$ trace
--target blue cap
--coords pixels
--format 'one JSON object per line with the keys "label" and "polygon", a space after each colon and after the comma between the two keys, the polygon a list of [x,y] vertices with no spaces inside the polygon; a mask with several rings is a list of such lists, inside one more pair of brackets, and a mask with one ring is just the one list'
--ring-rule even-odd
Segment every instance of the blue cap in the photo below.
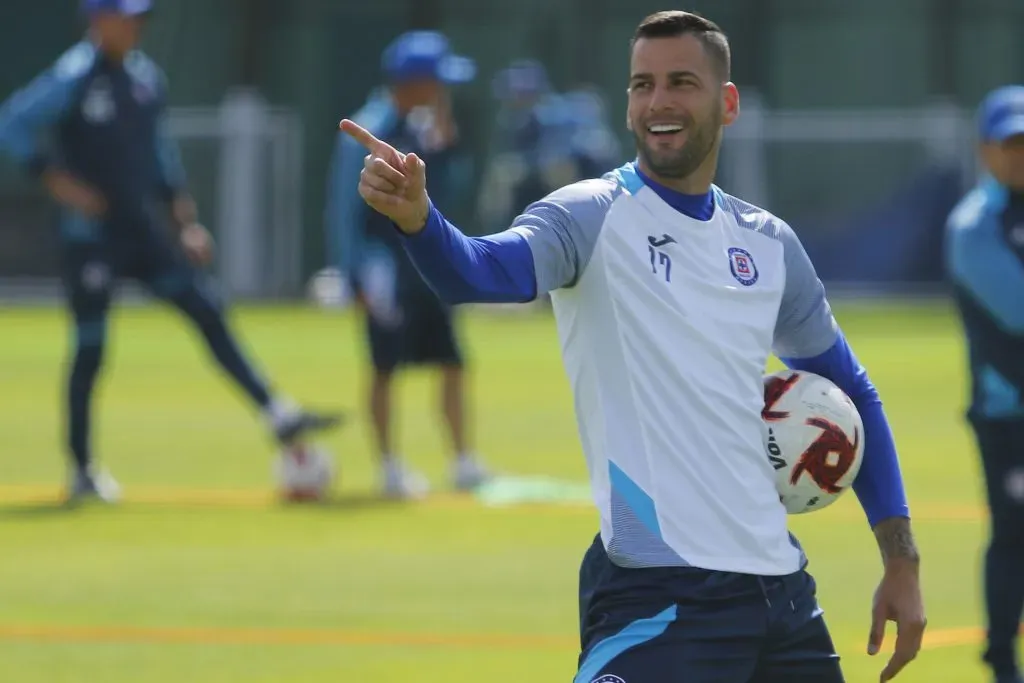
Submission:
{"label": "blue cap", "polygon": [[152,0],[81,0],[81,7],[83,12],[88,15],[105,12],[119,14],[129,16],[136,16],[148,13],[152,11]]}
{"label": "blue cap", "polygon": [[1015,135],[1024,135],[1024,86],[1005,86],[991,92],[980,105],[978,116],[979,136],[983,142],[1002,142]]}
{"label": "blue cap", "polygon": [[412,31],[401,35],[388,46],[382,56],[382,68],[386,77],[393,82],[428,79],[450,84],[466,83],[473,80],[476,74],[476,65],[471,59],[453,54],[448,39],[442,34],[432,31]]}

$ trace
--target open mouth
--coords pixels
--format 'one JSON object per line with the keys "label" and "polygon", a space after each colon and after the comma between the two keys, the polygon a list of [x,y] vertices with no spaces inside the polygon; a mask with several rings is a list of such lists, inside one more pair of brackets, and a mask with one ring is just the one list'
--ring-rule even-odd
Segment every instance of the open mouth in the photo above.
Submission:
{"label": "open mouth", "polygon": [[651,135],[657,138],[669,138],[683,132],[684,128],[683,125],[670,123],[661,123],[659,124],[651,124],[647,126],[647,132]]}

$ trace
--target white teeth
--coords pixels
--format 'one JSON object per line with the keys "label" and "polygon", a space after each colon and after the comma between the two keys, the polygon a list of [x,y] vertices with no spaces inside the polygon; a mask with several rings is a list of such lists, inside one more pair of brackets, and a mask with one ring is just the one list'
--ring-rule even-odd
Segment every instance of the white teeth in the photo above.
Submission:
{"label": "white teeth", "polygon": [[656,124],[648,126],[649,133],[670,133],[682,131],[682,126],[675,124]]}

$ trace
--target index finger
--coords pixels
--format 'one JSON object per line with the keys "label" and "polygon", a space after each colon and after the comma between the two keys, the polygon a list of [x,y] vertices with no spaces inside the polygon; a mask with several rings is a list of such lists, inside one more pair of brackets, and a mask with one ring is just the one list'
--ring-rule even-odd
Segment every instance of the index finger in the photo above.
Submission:
{"label": "index finger", "polygon": [[389,144],[375,137],[372,133],[350,119],[343,119],[339,125],[340,129],[373,154],[397,162],[392,165],[404,164],[405,156]]}
{"label": "index finger", "polygon": [[376,151],[380,146],[385,144],[366,129],[353,121],[348,119],[344,119],[339,123],[339,128],[371,152]]}

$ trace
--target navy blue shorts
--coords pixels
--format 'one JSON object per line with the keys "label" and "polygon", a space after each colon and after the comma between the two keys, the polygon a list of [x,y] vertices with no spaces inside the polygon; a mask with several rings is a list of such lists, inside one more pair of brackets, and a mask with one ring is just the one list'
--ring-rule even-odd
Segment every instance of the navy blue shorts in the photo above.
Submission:
{"label": "navy blue shorts", "polygon": [[197,274],[171,240],[153,236],[126,240],[64,245],[62,256],[62,279],[68,301],[76,319],[81,322],[103,320],[107,314],[116,282],[124,278],[136,280],[155,296],[165,300],[170,300],[197,286]]}
{"label": "navy blue shorts", "polygon": [[837,654],[816,599],[815,581],[805,570],[785,577],[764,577],[691,568],[625,569],[611,563],[598,536],[584,557],[580,572],[581,655],[575,683],[840,683],[844,681]]}
{"label": "navy blue shorts", "polygon": [[403,296],[399,300],[402,316],[401,322],[394,326],[384,326],[367,315],[367,332],[373,366],[380,372],[391,372],[404,365],[438,365],[462,367],[463,357],[456,337],[451,310],[432,294]]}

